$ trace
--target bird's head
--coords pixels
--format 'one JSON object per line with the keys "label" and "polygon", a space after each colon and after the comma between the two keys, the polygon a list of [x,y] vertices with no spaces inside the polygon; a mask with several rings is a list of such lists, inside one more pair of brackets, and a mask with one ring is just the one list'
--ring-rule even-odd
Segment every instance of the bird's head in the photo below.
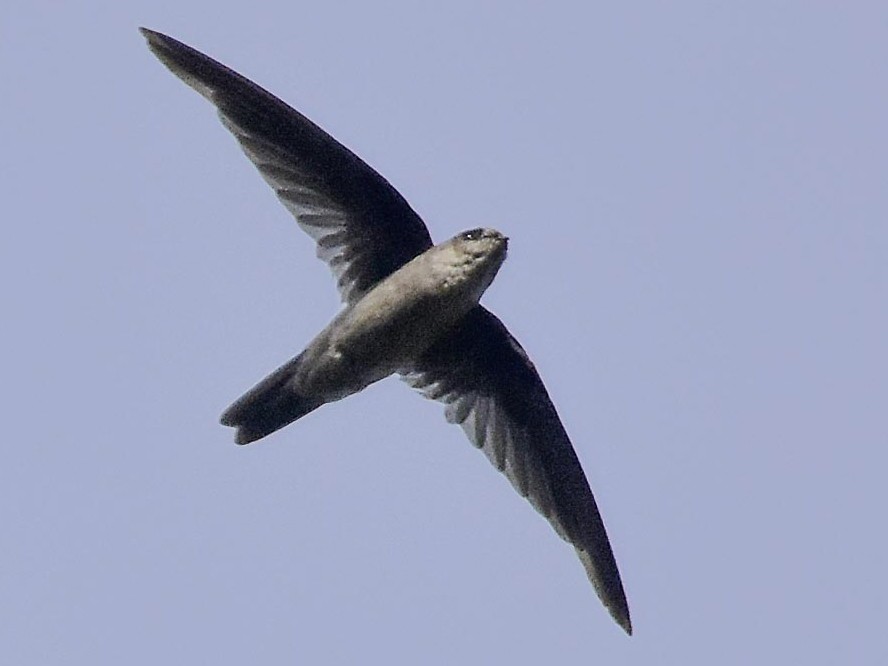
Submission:
{"label": "bird's head", "polygon": [[469,290],[470,298],[476,302],[491,283],[507,255],[508,238],[498,231],[487,228],[477,228],[460,233],[438,247],[450,266],[450,274],[446,282],[446,287],[455,287]]}

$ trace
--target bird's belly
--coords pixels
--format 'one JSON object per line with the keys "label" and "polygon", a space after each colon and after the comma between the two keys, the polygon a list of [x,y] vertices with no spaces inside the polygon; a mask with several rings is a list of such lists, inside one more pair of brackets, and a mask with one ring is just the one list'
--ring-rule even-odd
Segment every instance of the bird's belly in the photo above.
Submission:
{"label": "bird's belly", "polygon": [[454,294],[444,294],[431,290],[407,293],[394,289],[373,291],[355,305],[343,318],[340,328],[332,338],[333,345],[342,355],[358,362],[382,366],[390,369],[388,374],[414,361],[469,311],[477,301],[463,301]]}
{"label": "bird's belly", "polygon": [[482,289],[474,288],[473,280],[461,279],[459,262],[434,263],[419,257],[391,275],[338,315],[315,339],[306,351],[307,362],[299,380],[302,390],[333,400],[347,396],[397,371],[411,366],[433,344],[476,306]]}
{"label": "bird's belly", "polygon": [[322,395],[329,400],[341,399],[410,365],[474,306],[474,301],[462,303],[433,292],[406,292],[396,289],[367,294],[363,299],[340,314],[309,346],[308,352],[311,359],[299,383],[313,395]]}

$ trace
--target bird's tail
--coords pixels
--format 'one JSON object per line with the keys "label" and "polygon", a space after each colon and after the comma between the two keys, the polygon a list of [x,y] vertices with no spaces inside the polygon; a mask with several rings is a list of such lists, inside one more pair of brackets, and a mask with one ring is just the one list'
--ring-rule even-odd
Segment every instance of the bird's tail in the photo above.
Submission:
{"label": "bird's tail", "polygon": [[319,407],[323,401],[299,395],[292,381],[302,361],[302,353],[275,371],[242,396],[223,413],[220,420],[223,425],[237,428],[235,440],[239,444],[246,444],[262,438],[291,423]]}

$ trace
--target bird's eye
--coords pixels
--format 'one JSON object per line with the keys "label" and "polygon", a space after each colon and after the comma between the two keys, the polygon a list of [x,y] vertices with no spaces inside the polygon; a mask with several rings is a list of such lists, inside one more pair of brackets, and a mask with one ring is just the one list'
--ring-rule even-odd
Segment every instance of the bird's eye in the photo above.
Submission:
{"label": "bird's eye", "polygon": [[483,229],[477,228],[472,230],[464,232],[461,236],[463,240],[471,241],[472,240],[477,240],[481,238],[483,234]]}

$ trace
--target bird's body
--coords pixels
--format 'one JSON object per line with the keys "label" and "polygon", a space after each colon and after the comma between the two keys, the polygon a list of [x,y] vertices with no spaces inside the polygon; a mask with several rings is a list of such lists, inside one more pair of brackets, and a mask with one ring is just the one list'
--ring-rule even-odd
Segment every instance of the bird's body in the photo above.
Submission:
{"label": "bird's body", "polygon": [[249,80],[199,52],[163,34],[142,29],[153,53],[174,73],[217,107],[222,121],[299,224],[318,244],[318,255],[330,265],[346,307],[298,355],[265,378],[232,405],[222,416],[222,423],[237,428],[236,441],[243,444],[263,438],[326,403],[342,399],[395,372],[427,397],[444,402],[447,421],[460,424],[468,437],[574,548],[600,598],[618,623],[631,634],[631,622],[622,583],[594,497],[567,434],[531,360],[502,323],[478,302],[506,258],[507,239],[496,230],[475,229],[433,246],[426,226],[401,195],[373,169],[304,116]]}
{"label": "bird's body", "polygon": [[275,382],[263,382],[228,409],[222,417],[223,424],[238,428],[237,442],[245,444],[270,434],[267,424],[274,424],[276,430],[295,420],[322,404],[342,399],[398,371],[410,371],[429,348],[459,322],[475,306],[505,259],[507,239],[494,230],[477,229],[462,234],[419,255],[376,285],[352,304],[347,306],[313,339],[302,353],[272,374]]}

